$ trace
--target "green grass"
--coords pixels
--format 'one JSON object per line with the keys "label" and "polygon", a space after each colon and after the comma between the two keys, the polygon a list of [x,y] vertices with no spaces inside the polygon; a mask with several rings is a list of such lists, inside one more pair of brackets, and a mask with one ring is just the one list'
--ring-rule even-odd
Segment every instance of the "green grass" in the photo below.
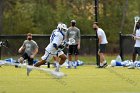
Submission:
{"label": "green grass", "polygon": [[[90,56],[92,55],[88,56],[79,56],[79,60],[83,61],[84,63],[88,65],[90,64],[93,65],[91,64],[96,64],[96,56]],[[110,61],[117,58],[115,57],[118,55],[107,55],[105,56],[108,63],[112,62]],[[2,59],[11,58],[11,56],[6,56],[4,57],[3,55]],[[36,59],[40,60],[41,56],[40,55],[35,58]],[[21,56],[15,56],[17,57],[14,56],[12,58],[17,59],[19,59],[17,58]],[[55,61],[53,60],[52,58],[51,62]],[[74,61],[74,57],[72,57],[73,59]]]}
{"label": "green grass", "polygon": [[125,68],[111,68],[99,69],[92,65],[86,65],[84,66],[79,67],[76,69],[69,69],[61,68],[61,71],[67,74],[68,76],[61,79],[57,79],[47,74],[39,72],[40,71],[32,71],[29,77],[27,76],[26,75],[26,70],[24,69],[19,68],[15,68],[11,66],[4,66],[0,68],[0,93],[139,93],[140,91],[140,70],[134,69],[136,70],[132,70]]}

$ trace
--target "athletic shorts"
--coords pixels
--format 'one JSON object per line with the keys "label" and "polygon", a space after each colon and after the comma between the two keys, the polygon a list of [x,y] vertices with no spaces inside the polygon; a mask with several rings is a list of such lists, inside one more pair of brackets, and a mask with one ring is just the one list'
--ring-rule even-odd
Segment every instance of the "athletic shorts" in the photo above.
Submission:
{"label": "athletic shorts", "polygon": [[41,57],[42,60],[46,60],[48,63],[52,58],[54,56],[58,56],[58,57],[63,54],[65,53],[62,51],[60,51],[56,54],[51,54],[50,52],[46,51],[45,50],[45,54]]}
{"label": "athletic shorts", "polygon": [[100,44],[99,49],[100,49],[100,53],[105,53],[106,49],[106,44]]}
{"label": "athletic shorts", "polygon": [[134,54],[138,54],[140,57],[140,47],[134,47],[133,55]]}
{"label": "athletic shorts", "polygon": [[69,47],[68,51],[69,55],[72,55],[74,53],[76,55],[80,54],[79,53],[77,46],[79,45],[69,45]]}
{"label": "athletic shorts", "polygon": [[24,53],[22,56],[24,60],[27,59],[28,61],[28,65],[33,65],[33,58],[30,58],[30,55],[29,57],[27,53]]}

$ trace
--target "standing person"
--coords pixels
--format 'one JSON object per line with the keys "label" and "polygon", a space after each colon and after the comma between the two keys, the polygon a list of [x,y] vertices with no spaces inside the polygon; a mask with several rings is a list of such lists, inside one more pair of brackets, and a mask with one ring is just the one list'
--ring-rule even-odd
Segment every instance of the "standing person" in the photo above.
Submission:
{"label": "standing person", "polygon": [[127,68],[132,69],[136,68],[135,67],[135,63],[136,57],[138,54],[140,57],[140,22],[137,22],[136,27],[136,31],[135,35],[132,35],[135,41],[134,49],[132,58],[133,64]]}
{"label": "standing person", "polygon": [[[61,65],[65,62],[66,58],[66,56],[62,50],[59,50],[60,45],[61,46],[63,45],[61,45],[63,41],[65,38],[65,31],[67,30],[67,26],[65,24],[61,23],[59,23],[57,27],[58,28],[53,31],[50,39],[50,43],[48,45],[45,49],[45,54],[41,57],[41,61],[40,61],[33,66],[38,67],[39,67],[47,62],[49,62],[52,57],[54,56],[58,56],[60,59],[59,63],[55,66],[57,66],[55,70],[55,71],[59,72],[60,65]],[[28,72],[32,71],[30,70],[32,69],[28,70]]]}
{"label": "standing person", "polygon": [[[29,33],[27,35],[27,40],[24,41],[23,45],[19,48],[18,52],[21,53],[24,51],[23,55],[19,58],[19,62],[22,63],[23,63],[23,62],[26,58],[28,61],[28,65],[33,65],[33,59],[38,52],[38,47],[37,43],[33,40],[32,39],[32,35],[33,34]],[[29,75],[28,72],[27,70],[27,75]],[[28,71],[28,68],[27,69]]]}
{"label": "standing person", "polygon": [[72,44],[68,46],[68,68],[71,68],[72,64],[72,54],[76,55],[75,56],[75,61],[73,63],[74,68],[78,67],[77,66],[79,52],[80,46],[80,31],[76,26],[76,21],[75,20],[71,20],[71,27],[69,27],[67,32],[66,33],[66,38],[68,42],[71,38],[75,40],[75,43]]}
{"label": "standing person", "polygon": [[107,42],[108,43],[105,32],[100,28],[99,27],[98,23],[96,22],[94,22],[93,25],[94,30],[97,31],[98,38],[99,42],[99,49],[98,54],[100,58],[100,63],[99,68],[102,68],[107,66],[107,63],[104,55],[106,47]]}

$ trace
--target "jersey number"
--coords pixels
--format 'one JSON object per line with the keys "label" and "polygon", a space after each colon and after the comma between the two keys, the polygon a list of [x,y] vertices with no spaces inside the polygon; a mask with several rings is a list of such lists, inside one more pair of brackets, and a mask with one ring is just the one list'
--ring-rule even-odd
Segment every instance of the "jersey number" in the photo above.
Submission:
{"label": "jersey number", "polygon": [[57,36],[53,33],[51,37],[51,43],[54,39],[55,36]]}

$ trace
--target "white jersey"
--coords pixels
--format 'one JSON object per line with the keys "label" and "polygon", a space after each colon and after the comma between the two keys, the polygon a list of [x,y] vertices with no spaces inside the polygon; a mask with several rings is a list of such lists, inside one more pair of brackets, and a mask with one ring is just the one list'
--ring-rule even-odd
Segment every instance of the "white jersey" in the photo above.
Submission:
{"label": "white jersey", "polygon": [[53,46],[54,43],[58,45],[57,46],[61,45],[62,41],[64,40],[65,36],[64,32],[60,31],[57,29],[55,29],[52,33],[50,38],[50,42],[48,46],[45,48],[47,52],[48,51],[50,53],[55,54],[56,50],[57,51]]}
{"label": "white jersey", "polygon": [[101,36],[102,40],[101,44],[107,44],[108,42],[104,31],[100,28],[98,28],[97,33],[98,37]]}
{"label": "white jersey", "polygon": [[[134,47],[140,47],[140,40],[138,39],[136,39]],[[140,37],[140,29],[137,29],[136,32],[136,37]]]}

